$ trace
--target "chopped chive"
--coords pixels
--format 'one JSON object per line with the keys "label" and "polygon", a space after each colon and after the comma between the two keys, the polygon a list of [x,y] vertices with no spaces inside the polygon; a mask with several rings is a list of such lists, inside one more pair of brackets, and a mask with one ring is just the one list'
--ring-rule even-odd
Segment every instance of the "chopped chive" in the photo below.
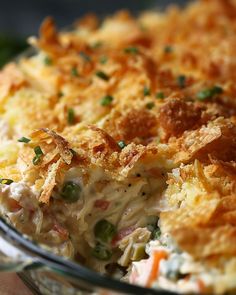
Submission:
{"label": "chopped chive", "polygon": [[22,138],[18,139],[18,142],[28,143],[32,140],[31,139],[24,137],[20,137]]}
{"label": "chopped chive", "polygon": [[156,94],[156,98],[159,99],[164,99],[165,97],[163,92],[157,92]]}
{"label": "chopped chive", "polygon": [[109,95],[104,96],[101,100],[100,103],[102,106],[107,106],[111,104],[113,100],[113,97]]}
{"label": "chopped chive", "polygon": [[75,77],[78,77],[79,76],[78,71],[76,67],[73,67],[71,70],[71,75]]}
{"label": "chopped chive", "polygon": [[167,53],[172,53],[173,51],[173,47],[169,45],[166,45],[164,48],[164,52]]}
{"label": "chopped chive", "polygon": [[186,85],[186,76],[185,75],[181,75],[177,77],[177,84],[178,84],[180,88],[184,88]]}
{"label": "chopped chive", "polygon": [[39,164],[41,160],[39,156],[34,156],[33,161],[32,161],[34,165],[38,165]]}
{"label": "chopped chive", "polygon": [[98,41],[91,45],[92,48],[95,49],[100,48],[103,44],[103,42],[99,41]]}
{"label": "chopped chive", "polygon": [[73,108],[69,108],[67,114],[67,120],[68,124],[70,124],[71,125],[75,123],[75,113]]}
{"label": "chopped chive", "polygon": [[102,71],[97,71],[96,74],[96,76],[106,81],[110,80],[109,79],[109,76],[105,73]]}
{"label": "chopped chive", "polygon": [[101,56],[99,60],[100,63],[102,64],[106,64],[108,60],[108,57],[106,56]]}
{"label": "chopped chive", "polygon": [[81,191],[81,187],[76,183],[71,181],[69,181],[64,184],[61,192],[61,196],[67,203],[71,203],[75,202],[79,200]]}
{"label": "chopped chive", "polygon": [[150,110],[151,109],[156,105],[152,102],[150,102],[146,104],[146,108]]}
{"label": "chopped chive", "polygon": [[124,52],[127,53],[131,54],[135,54],[139,53],[139,51],[137,47],[128,47],[124,49]]}
{"label": "chopped chive", "polygon": [[149,96],[150,94],[150,88],[146,86],[145,86],[143,90],[144,97],[145,96]]}
{"label": "chopped chive", "polygon": [[213,86],[212,88],[208,88],[204,89],[201,91],[197,93],[197,99],[201,101],[203,101],[207,99],[211,98],[215,95],[223,93],[223,89],[219,86]]}
{"label": "chopped chive", "polygon": [[97,243],[95,247],[92,251],[92,255],[96,258],[100,260],[106,261],[110,259],[112,256],[112,252],[105,246],[99,243]]}
{"label": "chopped chive", "polygon": [[41,160],[41,155],[42,157],[43,153],[40,147],[41,146],[37,146],[34,148],[35,156],[33,159],[33,163],[34,165],[38,165],[39,164]]}
{"label": "chopped chive", "polygon": [[98,221],[95,226],[94,229],[94,235],[96,238],[97,239],[102,242],[107,243],[111,242],[111,241],[116,234],[116,228],[113,224],[108,221],[104,219],[103,219],[99,221]]}
{"label": "chopped chive", "polygon": [[41,150],[40,146],[36,146],[34,149],[35,155],[38,156],[42,156],[43,155],[42,148]]}
{"label": "chopped chive", "polygon": [[44,59],[44,64],[48,66],[52,65],[52,59],[50,57],[46,56]]}
{"label": "chopped chive", "polygon": [[117,143],[120,148],[122,149],[126,147],[127,146],[125,142],[124,141],[120,141]]}
{"label": "chopped chive", "polygon": [[58,92],[58,96],[59,98],[65,95],[64,94],[62,91],[61,91]]}
{"label": "chopped chive", "polygon": [[0,178],[0,183],[2,184],[9,185],[14,182],[13,181],[13,180],[5,178]]}
{"label": "chopped chive", "polygon": [[82,58],[87,62],[90,62],[91,60],[90,56],[85,53],[85,52],[82,51],[79,53]]}

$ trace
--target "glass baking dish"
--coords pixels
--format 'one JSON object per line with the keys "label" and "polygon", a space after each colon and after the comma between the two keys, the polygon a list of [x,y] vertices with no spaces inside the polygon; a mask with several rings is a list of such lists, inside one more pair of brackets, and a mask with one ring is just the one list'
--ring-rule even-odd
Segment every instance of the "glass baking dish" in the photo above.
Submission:
{"label": "glass baking dish", "polygon": [[[91,270],[72,261],[67,260],[48,251],[35,243],[27,237],[18,232],[2,218],[0,218],[0,271],[9,272],[17,272],[19,276],[30,289],[33,294],[42,295],[75,295],[94,294],[109,295],[116,294],[169,295],[177,293],[162,290],[157,290],[140,287],[116,280],[109,277],[103,276]],[[146,1],[147,5],[146,8],[150,9],[150,2],[152,7],[156,6],[162,9],[170,3],[175,3],[182,4],[187,1]],[[139,12],[133,1],[133,7],[128,8],[135,13]],[[31,48],[22,56],[28,56],[34,54]]]}

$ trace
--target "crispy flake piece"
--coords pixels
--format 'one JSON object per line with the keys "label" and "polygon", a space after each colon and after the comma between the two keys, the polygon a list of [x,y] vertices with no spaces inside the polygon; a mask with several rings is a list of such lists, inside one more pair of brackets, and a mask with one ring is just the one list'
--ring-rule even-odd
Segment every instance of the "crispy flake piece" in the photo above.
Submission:
{"label": "crispy flake piece", "polygon": [[[55,132],[46,128],[42,128],[42,129],[36,131],[31,134],[31,138],[35,140],[41,140],[46,141],[48,138],[52,140],[52,141],[56,146],[61,157],[65,163],[69,165],[71,162],[73,155],[73,154],[69,148],[69,144],[63,137],[59,135]],[[52,153],[55,153],[55,151],[52,151]]]}
{"label": "crispy flake piece", "polygon": [[55,163],[51,164],[51,165],[48,170],[48,173],[43,186],[42,188],[42,192],[39,198],[39,201],[43,203],[47,203],[48,205],[54,186],[55,188],[56,182],[56,177],[61,164],[61,159],[60,159]]}

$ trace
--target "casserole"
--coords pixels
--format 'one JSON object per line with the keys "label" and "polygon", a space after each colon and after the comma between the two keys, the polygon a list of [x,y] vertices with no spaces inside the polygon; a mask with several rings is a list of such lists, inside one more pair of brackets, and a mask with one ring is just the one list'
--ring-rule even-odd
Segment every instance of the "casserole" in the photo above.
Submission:
{"label": "casserole", "polygon": [[[16,248],[6,246],[6,240],[2,240],[4,254],[9,255],[9,249],[19,261],[19,266],[29,269],[43,265],[67,273],[69,265],[71,274],[82,276],[87,270],[68,261],[71,259],[97,272],[119,278],[126,283],[112,281],[114,291],[125,286],[127,292],[158,292],[127,285],[127,282],[155,289],[163,289],[186,293],[214,293],[235,292],[235,179],[235,138],[236,132],[234,94],[234,23],[235,3],[228,1],[207,2],[201,1],[190,5],[182,11],[172,6],[166,13],[145,12],[135,19],[126,11],[119,12],[100,23],[95,15],[88,15],[77,23],[72,31],[58,33],[52,18],[47,18],[42,25],[39,38],[30,38],[30,43],[38,49],[36,55],[5,67],[0,76],[2,109],[1,114],[1,183],[0,190],[1,214],[22,233],[38,243],[43,250],[34,246],[11,230],[7,232],[23,246],[23,251],[15,253]],[[106,288],[110,280],[94,275],[92,279],[100,281],[96,284]],[[44,254],[49,250],[64,258]],[[56,277],[52,273],[47,275],[47,282]],[[84,282],[84,291],[91,292],[86,283],[87,278]],[[6,234],[6,223],[2,222],[2,228]]]}

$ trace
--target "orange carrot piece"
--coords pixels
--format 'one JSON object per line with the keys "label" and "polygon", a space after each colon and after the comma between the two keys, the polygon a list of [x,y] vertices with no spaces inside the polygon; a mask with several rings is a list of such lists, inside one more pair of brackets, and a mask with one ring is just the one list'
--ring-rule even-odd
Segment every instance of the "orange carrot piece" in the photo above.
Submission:
{"label": "orange carrot piece", "polygon": [[152,282],[157,278],[159,270],[159,265],[161,260],[167,258],[167,253],[164,251],[154,251],[153,254],[153,261],[151,270],[147,283],[147,287],[151,287]]}

